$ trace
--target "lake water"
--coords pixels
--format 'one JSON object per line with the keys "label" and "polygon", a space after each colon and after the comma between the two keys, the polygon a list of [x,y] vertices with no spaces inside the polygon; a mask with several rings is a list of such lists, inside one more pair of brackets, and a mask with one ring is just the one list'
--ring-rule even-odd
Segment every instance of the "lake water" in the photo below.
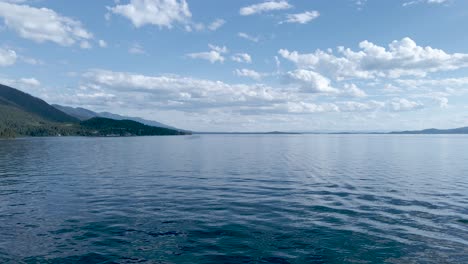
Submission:
{"label": "lake water", "polygon": [[468,136],[402,135],[196,135],[177,137],[91,138],[33,138],[0,141],[0,263],[468,263]]}

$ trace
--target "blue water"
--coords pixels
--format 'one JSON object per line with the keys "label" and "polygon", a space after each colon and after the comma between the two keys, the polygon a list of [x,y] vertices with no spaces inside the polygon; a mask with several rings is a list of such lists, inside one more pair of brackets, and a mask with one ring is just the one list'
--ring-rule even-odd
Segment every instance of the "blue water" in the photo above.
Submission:
{"label": "blue water", "polygon": [[177,137],[95,138],[33,138],[0,141],[0,263],[468,263],[468,136],[340,135],[197,135]]}

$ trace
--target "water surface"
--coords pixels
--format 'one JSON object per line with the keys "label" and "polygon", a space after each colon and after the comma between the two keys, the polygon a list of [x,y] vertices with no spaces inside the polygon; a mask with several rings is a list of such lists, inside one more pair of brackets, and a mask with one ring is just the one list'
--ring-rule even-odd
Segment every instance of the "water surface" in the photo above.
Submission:
{"label": "water surface", "polygon": [[182,137],[86,138],[32,138],[0,141],[0,263],[468,263],[468,136],[401,135],[195,135]]}

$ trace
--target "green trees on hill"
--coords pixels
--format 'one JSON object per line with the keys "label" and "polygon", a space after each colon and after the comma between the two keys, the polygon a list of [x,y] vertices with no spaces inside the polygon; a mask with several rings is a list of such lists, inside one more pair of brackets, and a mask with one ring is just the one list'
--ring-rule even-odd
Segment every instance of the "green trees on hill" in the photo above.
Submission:
{"label": "green trees on hill", "polygon": [[6,138],[21,136],[47,136],[70,135],[79,135],[81,130],[80,126],[76,124],[57,123],[45,120],[32,114],[26,112],[13,106],[3,105],[0,104],[0,137]]}
{"label": "green trees on hill", "polygon": [[0,138],[12,138],[16,136],[16,134],[14,130],[9,128],[1,127],[0,128]]}
{"label": "green trees on hill", "polygon": [[116,120],[105,118],[94,118],[81,122],[77,118],[70,116],[48,104],[44,101],[10,87],[0,85],[0,137],[5,138],[24,136],[135,136],[158,135],[183,135],[187,133],[176,130],[164,128],[148,126],[135,121],[125,120]]}
{"label": "green trees on hill", "polygon": [[105,118],[96,117],[85,121],[81,122],[81,126],[87,130],[94,136],[135,136],[158,135],[183,135],[188,133],[176,130],[164,128],[148,126],[134,121],[128,120],[116,120]]}

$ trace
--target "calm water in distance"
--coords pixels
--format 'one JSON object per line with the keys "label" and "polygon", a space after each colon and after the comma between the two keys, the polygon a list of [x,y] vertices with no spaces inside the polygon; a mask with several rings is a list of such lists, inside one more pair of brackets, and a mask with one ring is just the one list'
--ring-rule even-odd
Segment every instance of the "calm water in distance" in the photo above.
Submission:
{"label": "calm water in distance", "polygon": [[0,141],[0,263],[468,263],[468,136],[404,135],[196,135],[176,137],[93,138],[33,138]]}

